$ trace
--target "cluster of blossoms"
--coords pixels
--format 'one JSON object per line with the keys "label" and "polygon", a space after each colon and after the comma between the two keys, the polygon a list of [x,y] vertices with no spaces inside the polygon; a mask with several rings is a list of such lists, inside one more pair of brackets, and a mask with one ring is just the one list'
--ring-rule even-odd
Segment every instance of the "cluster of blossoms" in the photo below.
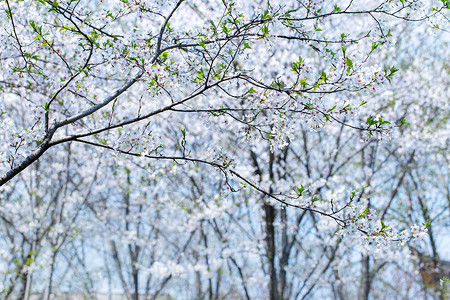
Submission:
{"label": "cluster of blossoms", "polygon": [[174,276],[181,276],[185,274],[186,274],[186,267],[185,265],[176,263],[172,261],[157,261],[152,264],[150,268],[145,268],[141,266],[140,266],[146,273],[151,274],[158,278],[162,278]]}
{"label": "cluster of blossoms", "polygon": [[277,91],[257,91],[252,88],[246,93],[246,101],[249,105],[248,111],[242,116],[241,121],[244,125],[237,128],[237,133],[248,141],[257,141],[263,139],[269,140],[271,149],[282,148],[287,145],[287,137],[292,137],[292,128],[290,124],[292,117],[289,111],[295,109],[298,103],[289,98]]}
{"label": "cluster of blossoms", "polygon": [[234,166],[236,160],[228,154],[227,154],[225,150],[221,148],[211,147],[210,146],[207,150],[207,157],[208,161],[209,161],[220,166],[220,170],[231,168]]}
{"label": "cluster of blossoms", "polygon": [[[155,136],[150,128],[149,124],[142,128],[140,127],[125,129],[124,132],[120,132],[119,137],[115,142],[114,148],[121,151],[129,152],[138,153],[142,155],[146,155],[158,153],[162,147],[160,142],[162,137],[158,136]],[[106,141],[103,142],[106,143]]]}
{"label": "cluster of blossoms", "polygon": [[[325,106],[321,103],[316,103],[318,104],[314,104],[308,105],[309,114],[304,116],[305,120],[305,123],[310,125],[310,128],[315,131],[317,131],[325,126],[325,124],[327,120],[327,115]],[[332,110],[328,113],[332,114]]]}
{"label": "cluster of blossoms", "polygon": [[131,12],[138,11],[144,12],[149,11],[154,12],[160,14],[164,12],[173,7],[174,3],[177,1],[173,0],[133,0],[131,1],[127,1],[123,2]]}
{"label": "cluster of blossoms", "polygon": [[411,240],[423,240],[424,235],[427,233],[427,227],[414,225],[411,228],[409,232],[406,230],[399,232],[390,225],[380,220],[376,220],[375,210],[371,209],[362,209],[358,211],[355,205],[349,204],[348,210],[345,214],[346,221],[346,225],[340,232],[341,235],[358,235],[362,237],[367,244],[372,244],[376,246],[387,245],[392,242],[398,242],[402,245]]}
{"label": "cluster of blossoms", "polygon": [[396,0],[386,0],[382,5],[383,10],[384,9],[396,9],[408,7],[412,10],[417,10],[424,6],[425,2],[426,1],[420,0],[406,0],[402,1]]}
{"label": "cluster of blossoms", "polygon": [[178,76],[180,65],[171,63],[173,64],[164,66],[155,64],[150,67],[145,67],[145,75],[143,79],[147,81],[147,90],[149,94],[155,97],[162,94],[164,91],[168,92],[174,89],[174,87],[178,87],[181,83],[185,82],[185,76]]}
{"label": "cluster of blossoms", "polygon": [[308,180],[305,185],[301,184],[300,186],[290,190],[290,191],[286,198],[287,202],[294,205],[299,205],[305,208],[319,208],[324,209],[328,208],[327,202],[322,200],[318,194],[317,191],[321,188],[326,184],[326,180],[322,178],[317,179],[319,180]]}
{"label": "cluster of blossoms", "polygon": [[11,119],[4,115],[0,121],[0,138],[5,141],[9,141],[0,145],[0,169],[3,170],[7,169],[12,166],[20,164],[23,160],[27,158],[43,138],[43,133],[37,126],[33,128],[25,128],[21,130],[16,127]]}
{"label": "cluster of blossoms", "polygon": [[[359,52],[360,51],[356,51],[349,56],[345,58],[345,64],[339,64],[337,67],[339,68],[336,74],[342,74],[346,73],[347,75],[343,81],[343,87],[349,90],[359,90],[364,89],[370,87],[378,86],[382,86],[387,82],[386,77],[387,79],[388,74],[383,75],[381,68],[376,64],[368,66],[364,63],[364,55]],[[347,71],[343,72],[344,68]]]}
{"label": "cluster of blossoms", "polygon": [[369,116],[366,121],[366,122],[361,125],[366,129],[366,133],[367,133],[366,137],[361,140],[363,142],[367,142],[371,140],[375,139],[382,142],[384,137],[387,136],[389,137],[392,131],[392,126],[390,122],[386,120],[384,120],[382,116]]}
{"label": "cluster of blossoms", "polygon": [[323,0],[304,0],[303,3],[303,4],[308,10],[309,11],[315,13],[313,14],[318,14],[323,6],[325,1]]}
{"label": "cluster of blossoms", "polygon": [[412,237],[416,239],[424,240],[424,238],[427,234],[428,231],[426,226],[424,226],[413,225],[410,230],[411,234]]}
{"label": "cluster of blossoms", "polygon": [[254,109],[280,108],[286,100],[284,96],[280,92],[274,91],[267,91],[261,90],[257,92],[252,88],[247,96],[247,99]]}
{"label": "cluster of blossoms", "polygon": [[320,90],[326,91],[330,91],[337,82],[343,88],[350,91],[362,90],[370,87],[374,91],[376,87],[383,87],[389,81],[391,76],[395,73],[396,69],[391,69],[391,72],[383,72],[382,68],[377,64],[368,62],[370,55],[380,44],[380,42],[372,43],[372,48],[368,53],[364,53],[358,48],[351,50],[355,46],[344,47],[332,46],[328,46],[320,52],[323,60],[329,67],[321,74],[317,74],[321,79]]}

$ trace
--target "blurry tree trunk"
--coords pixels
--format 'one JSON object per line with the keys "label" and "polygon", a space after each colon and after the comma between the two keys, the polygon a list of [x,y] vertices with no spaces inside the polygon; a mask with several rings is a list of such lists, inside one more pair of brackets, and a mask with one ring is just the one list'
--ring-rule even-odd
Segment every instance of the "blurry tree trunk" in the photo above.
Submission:
{"label": "blurry tree trunk", "polygon": [[358,294],[358,300],[368,300],[369,298],[371,284],[370,267],[370,256],[364,255],[363,254],[361,261],[361,276],[359,289]]}
{"label": "blurry tree trunk", "polygon": [[282,227],[281,248],[282,250],[279,265],[280,271],[279,269],[278,287],[280,299],[285,299],[286,281],[286,268],[288,264],[289,260],[290,251],[288,235],[287,226],[287,214],[285,209],[280,209],[280,215],[283,228]]}
{"label": "blurry tree trunk", "polygon": [[273,223],[275,218],[275,209],[271,204],[265,203],[263,207],[265,214],[265,228],[266,238],[265,236],[266,244],[266,254],[268,261],[268,271],[270,280],[269,283],[269,300],[279,300],[278,294],[278,290],[277,288],[278,284],[276,271],[275,264],[275,235]]}
{"label": "blurry tree trunk", "polygon": [[126,298],[131,300],[131,294],[129,290],[122,272],[123,272],[122,264],[119,255],[115,241],[114,243],[111,239],[110,244],[112,251],[112,255],[116,266],[117,272],[119,276],[122,287],[124,290],[126,297]]}
{"label": "blurry tree trunk", "polygon": [[[201,274],[199,271],[195,271],[195,295],[196,299],[202,299],[202,281]],[[195,261],[196,266],[199,262],[199,256],[197,251],[195,249],[193,252],[193,256],[195,260]]]}
{"label": "blurry tree trunk", "polygon": [[50,270],[47,281],[47,285],[45,291],[43,299],[46,300],[50,300],[51,295],[52,291],[53,276],[54,272],[54,268],[56,257],[57,252],[55,251],[52,252],[52,257],[50,263]]}

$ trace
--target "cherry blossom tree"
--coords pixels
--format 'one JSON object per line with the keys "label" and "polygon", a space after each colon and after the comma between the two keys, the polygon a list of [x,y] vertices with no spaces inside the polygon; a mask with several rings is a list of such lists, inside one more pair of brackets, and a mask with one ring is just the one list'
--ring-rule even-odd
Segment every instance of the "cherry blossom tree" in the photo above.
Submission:
{"label": "cherry blossom tree", "polygon": [[[0,137],[1,240],[2,296],[29,299],[32,293],[42,293],[47,300],[61,291],[78,292],[93,298],[98,291],[119,292],[129,299],[154,299],[162,295],[192,299],[258,298],[285,299],[324,297],[369,299],[384,290],[395,295],[445,297],[442,285],[429,288],[423,272],[432,261],[434,281],[442,279],[445,261],[441,256],[442,238],[448,225],[449,202],[447,161],[448,133],[448,1],[387,0],[383,1],[152,1],[7,0],[2,2],[0,63]],[[412,274],[410,288],[390,286],[382,279],[393,270],[407,277],[409,270],[422,270],[422,283]],[[345,284],[356,280],[358,287]]]}

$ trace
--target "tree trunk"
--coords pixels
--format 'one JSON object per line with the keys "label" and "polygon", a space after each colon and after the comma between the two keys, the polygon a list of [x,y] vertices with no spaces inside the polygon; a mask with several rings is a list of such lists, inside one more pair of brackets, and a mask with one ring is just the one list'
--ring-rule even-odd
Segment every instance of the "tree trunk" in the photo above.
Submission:
{"label": "tree trunk", "polygon": [[269,274],[270,278],[269,285],[269,300],[279,300],[277,287],[278,285],[277,281],[277,277],[275,265],[275,235],[273,223],[275,218],[275,208],[271,205],[265,202],[264,207],[265,214],[266,246],[266,254],[269,264]]}
{"label": "tree trunk", "polygon": [[370,257],[365,255],[363,255],[361,262],[361,274],[360,285],[358,295],[358,300],[368,300],[369,298],[371,284],[370,267]]}
{"label": "tree trunk", "polygon": [[288,264],[289,260],[290,250],[288,238],[287,223],[287,214],[285,209],[281,209],[280,214],[283,228],[282,229],[281,249],[282,249],[281,257],[279,261],[279,267],[278,290],[280,299],[285,299],[286,281],[286,268]]}

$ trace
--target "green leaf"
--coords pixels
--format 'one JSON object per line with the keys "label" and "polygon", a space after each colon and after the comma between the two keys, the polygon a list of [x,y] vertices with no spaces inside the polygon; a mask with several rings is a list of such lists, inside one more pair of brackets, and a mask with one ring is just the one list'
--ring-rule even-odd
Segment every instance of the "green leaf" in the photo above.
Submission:
{"label": "green leaf", "polygon": [[204,70],[202,67],[199,71],[197,71],[198,76],[197,76],[196,80],[197,82],[201,82],[204,78],[205,77]]}
{"label": "green leaf", "polygon": [[341,10],[342,9],[335,4],[334,7],[333,12],[340,12]]}
{"label": "green leaf", "polygon": [[257,91],[252,87],[246,92],[249,93],[256,93]]}
{"label": "green leaf", "polygon": [[425,220],[427,221],[421,224],[426,228],[427,228],[431,225],[432,221],[428,219],[429,220]]}
{"label": "green leaf", "polygon": [[372,42],[372,51],[376,49],[380,44],[379,42]]}
{"label": "green leaf", "polygon": [[375,122],[372,116],[369,116],[366,121],[369,126],[371,126],[377,123],[376,120]]}
{"label": "green leaf", "polygon": [[298,196],[302,196],[303,193],[305,189],[303,185],[300,186],[302,187],[298,187],[297,186],[296,191],[298,195]]}
{"label": "green leaf", "polygon": [[308,78],[304,78],[303,80],[302,78],[299,82],[302,88],[306,88],[309,84],[306,82],[310,79]]}
{"label": "green leaf", "polygon": [[351,70],[352,68],[353,70],[353,64],[352,60],[350,60],[347,56],[346,61],[347,68],[346,72],[348,76],[349,75]]}
{"label": "green leaf", "polygon": [[392,75],[398,71],[400,70],[394,66],[392,66],[390,70],[391,73],[389,74]]}
{"label": "green leaf", "polygon": [[272,16],[270,16],[269,10],[265,10],[261,16],[262,21],[263,20],[268,19],[272,19]]}
{"label": "green leaf", "polygon": [[347,56],[346,60],[346,64],[349,68],[353,68],[353,64],[352,60],[350,60]]}
{"label": "green leaf", "polygon": [[225,34],[229,34],[227,33],[231,32],[231,29],[228,29],[226,26],[226,24],[223,24],[222,26],[222,30]]}
{"label": "green leaf", "polygon": [[31,262],[34,262],[34,259],[32,258],[27,258],[27,260],[25,262],[26,265],[29,266],[33,263]]}
{"label": "green leaf", "polygon": [[336,108],[336,105],[334,106],[330,109],[327,110],[327,114],[328,113],[332,111]]}

